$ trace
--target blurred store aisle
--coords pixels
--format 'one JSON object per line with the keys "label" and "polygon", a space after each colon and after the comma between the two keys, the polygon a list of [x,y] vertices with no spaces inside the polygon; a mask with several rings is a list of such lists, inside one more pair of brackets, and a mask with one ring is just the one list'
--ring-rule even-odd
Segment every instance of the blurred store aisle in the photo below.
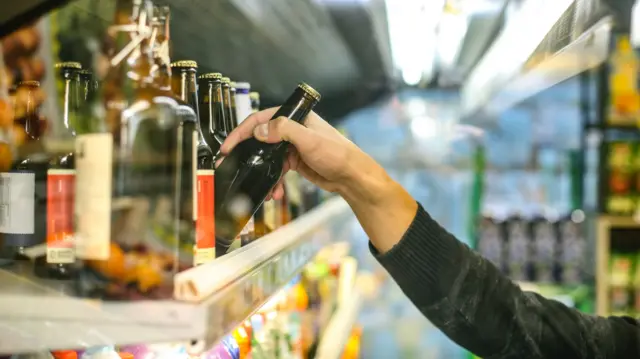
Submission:
{"label": "blurred store aisle", "polygon": [[[411,123],[416,104],[412,99],[423,98],[404,93],[390,100],[354,113],[342,124],[354,142],[387,167],[391,175],[403,185],[420,203],[429,203],[429,213],[459,238],[466,241],[465,227],[469,203],[472,175],[467,171],[459,171],[452,173],[407,165],[402,161],[403,151],[412,140],[413,134]],[[369,359],[386,359],[390,358],[409,359],[460,359],[468,357],[466,352],[448,339],[423,316],[404,295],[394,282],[387,280],[374,298],[366,302],[359,318],[363,328],[362,357]],[[353,247],[361,267],[382,274],[384,271],[371,256],[367,247],[368,239],[358,224],[354,222],[352,238],[356,239]],[[425,156],[442,156],[440,149],[447,143],[438,143],[438,136],[434,136],[426,145],[417,150]],[[422,102],[434,104],[425,110],[437,113],[443,120],[447,119],[449,102],[436,98]],[[407,102],[410,108],[407,112]]]}

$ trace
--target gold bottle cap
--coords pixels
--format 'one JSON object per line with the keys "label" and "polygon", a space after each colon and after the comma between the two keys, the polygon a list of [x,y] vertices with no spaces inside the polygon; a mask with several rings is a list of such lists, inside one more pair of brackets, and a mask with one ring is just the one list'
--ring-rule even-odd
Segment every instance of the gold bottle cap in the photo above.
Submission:
{"label": "gold bottle cap", "polygon": [[82,69],[82,65],[78,62],[59,62],[61,63],[57,63],[53,66],[57,69],[63,68],[64,69],[78,69],[78,70]]}
{"label": "gold bottle cap", "polygon": [[301,83],[297,86],[310,96],[314,98],[316,101],[320,101],[321,97],[320,93],[318,92],[313,88],[307,84],[305,83]]}
{"label": "gold bottle cap", "polygon": [[22,81],[17,84],[20,86],[25,86],[38,87],[40,86],[40,82],[38,81]]}
{"label": "gold bottle cap", "polygon": [[220,73],[205,73],[207,74],[203,74],[198,77],[200,79],[212,79],[221,80],[222,78],[222,74]]}
{"label": "gold bottle cap", "polygon": [[222,77],[221,82],[222,80],[222,83],[230,84],[231,82],[230,78],[228,77]]}
{"label": "gold bottle cap", "polygon": [[181,61],[176,61],[171,63],[170,66],[172,68],[176,67],[179,68],[198,68],[198,65],[196,61],[190,60],[179,60]]}
{"label": "gold bottle cap", "polygon": [[83,69],[78,72],[81,74],[92,75],[92,71],[87,69]]}
{"label": "gold bottle cap", "polygon": [[260,94],[259,93],[254,91],[255,92],[250,92],[249,95],[251,99],[258,99],[260,98]]}

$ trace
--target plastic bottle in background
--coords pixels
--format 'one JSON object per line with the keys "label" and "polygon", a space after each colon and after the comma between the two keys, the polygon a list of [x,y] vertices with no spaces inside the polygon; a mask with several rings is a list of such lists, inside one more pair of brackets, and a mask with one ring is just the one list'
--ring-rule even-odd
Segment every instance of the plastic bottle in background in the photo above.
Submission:
{"label": "plastic bottle in background", "polygon": [[627,255],[612,253],[610,257],[609,289],[610,303],[609,314],[614,315],[630,315],[630,305],[631,303],[630,292],[632,280],[631,275],[633,263],[631,257]]}
{"label": "plastic bottle in background", "polygon": [[559,224],[559,262],[561,283],[568,285],[577,285],[582,283],[585,275],[585,264],[586,240],[583,234],[583,228],[585,216],[583,211],[576,210],[561,220]]}
{"label": "plastic bottle in background", "polygon": [[532,257],[534,273],[533,281],[543,283],[552,283],[555,279],[554,273],[556,252],[558,216],[556,212],[547,208],[543,208],[534,217],[531,223],[532,247]]}
{"label": "plastic bottle in background", "polygon": [[61,350],[57,351],[52,351],[51,353],[55,359],[77,359],[78,357],[78,352],[73,350]]}
{"label": "plastic bottle in background", "polygon": [[504,220],[504,218],[499,218],[499,213],[488,208],[481,216],[478,228],[478,240],[477,247],[480,254],[484,257],[492,262],[497,268],[502,269],[504,265],[505,242],[503,240],[502,228],[501,224]]}
{"label": "plastic bottle in background", "polygon": [[97,347],[92,347],[85,350],[80,359],[120,359],[120,357],[114,346],[95,346]]}
{"label": "plastic bottle in background", "polygon": [[239,346],[237,342],[233,336],[226,336],[222,341],[222,343],[227,351],[230,355],[232,359],[240,359],[240,350]]}
{"label": "plastic bottle in background", "polygon": [[507,264],[508,274],[513,281],[526,281],[530,279],[529,271],[530,261],[530,240],[527,222],[529,218],[526,213],[519,211],[515,211],[506,222],[507,234]]}

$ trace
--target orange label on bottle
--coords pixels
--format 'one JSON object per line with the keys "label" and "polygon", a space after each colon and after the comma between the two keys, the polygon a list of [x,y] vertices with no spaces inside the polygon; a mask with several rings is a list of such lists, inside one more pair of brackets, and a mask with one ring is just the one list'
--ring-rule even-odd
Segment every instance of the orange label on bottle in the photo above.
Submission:
{"label": "orange label on bottle", "polygon": [[75,170],[51,169],[47,171],[47,236],[46,240],[47,248],[47,262],[59,264],[66,263],[73,263],[75,259],[73,239],[73,223],[75,198],[74,194],[75,182]]}
{"label": "orange label on bottle", "polygon": [[202,264],[212,261],[215,257],[215,233],[214,178],[214,170],[197,170],[197,205],[196,234],[196,244],[194,260],[196,266]]}

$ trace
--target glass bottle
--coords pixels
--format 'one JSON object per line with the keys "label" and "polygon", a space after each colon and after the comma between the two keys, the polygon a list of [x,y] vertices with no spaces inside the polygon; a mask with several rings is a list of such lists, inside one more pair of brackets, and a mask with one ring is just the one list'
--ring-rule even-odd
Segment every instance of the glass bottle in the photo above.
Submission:
{"label": "glass bottle", "polygon": [[251,87],[248,82],[236,82],[235,84],[236,94],[235,99],[236,113],[236,117],[238,125],[244,121],[248,117],[252,114],[252,108],[251,104],[250,91]]}
{"label": "glass bottle", "polygon": [[[105,300],[130,300],[171,298],[173,294],[173,277],[179,269],[178,245],[181,241],[179,214],[182,202],[193,198],[182,198],[184,160],[180,118],[176,114],[177,102],[167,91],[156,86],[157,80],[153,75],[154,61],[152,54],[150,21],[152,10],[150,2],[139,0],[117,0],[114,24],[109,28],[102,63],[109,64],[97,72],[103,80],[100,87],[102,106],[96,106],[94,116],[105,121],[97,126],[83,126],[91,130],[76,136],[76,255],[82,264],[77,277],[76,290],[80,296],[101,298]],[[94,122],[95,118],[84,118],[83,121]]]}
{"label": "glass bottle", "polygon": [[[250,138],[240,143],[222,162],[216,170],[216,235],[220,243],[216,243],[216,255],[223,255],[231,245],[233,240],[241,230],[282,176],[283,165],[287,154],[288,142],[269,144]],[[278,110],[272,118],[284,116],[298,122],[303,121],[320,99],[320,94],[308,85],[303,83],[295,89],[293,93]]]}
{"label": "glass bottle", "polygon": [[49,279],[71,279],[75,272],[75,256],[73,242],[73,230],[75,175],[74,140],[76,133],[75,127],[79,120],[78,116],[83,94],[81,90],[80,81],[81,64],[77,62],[63,62],[55,65],[57,72],[56,79],[60,90],[58,104],[61,113],[59,124],[56,128],[56,133],[48,136],[47,145],[48,152],[51,157],[47,174],[47,212],[46,253],[36,259],[34,269],[37,276]]}
{"label": "glass bottle", "polygon": [[10,171],[0,173],[0,233],[4,234],[1,252],[3,257],[18,259],[28,259],[24,251],[30,247],[44,244],[46,236],[47,174],[50,159],[44,147],[44,136],[47,126],[46,120],[40,115],[40,106],[43,100],[43,94],[38,81],[25,81],[18,84],[16,90],[15,119],[15,125],[25,139],[25,143],[18,149],[17,160],[13,163]]}
{"label": "glass bottle", "polygon": [[[203,264],[215,259],[214,183],[214,155],[206,140],[200,124],[196,122],[197,140],[197,161],[195,195],[194,199],[196,218],[195,228],[196,232],[194,261],[194,265]],[[189,60],[172,62],[172,88],[174,93],[199,115],[197,85],[196,80],[197,62]]]}
{"label": "glass bottle", "polygon": [[225,139],[227,134],[225,129],[226,121],[226,117],[223,101],[222,75],[219,73],[208,73],[198,76],[199,116],[200,126],[203,130],[203,136],[214,154],[214,157],[218,155],[221,146]]}
{"label": "glass bottle", "polygon": [[231,88],[231,82],[228,77],[224,77],[221,79],[223,94],[223,105],[225,116],[225,132],[227,135],[235,128],[234,123],[235,112],[232,107]]}
{"label": "glass bottle", "polygon": [[171,63],[169,55],[170,47],[170,10],[168,6],[162,6],[153,8],[152,28],[155,34],[152,43],[153,58],[155,71],[152,70],[152,75],[158,88],[162,91],[166,91],[165,95],[173,98],[177,102],[176,113],[180,121],[180,125],[177,134],[177,143],[181,144],[180,153],[182,157],[178,175],[181,203],[176,203],[177,216],[176,221],[180,233],[179,248],[179,259],[180,271],[192,266],[194,262],[195,226],[197,211],[195,200],[198,135],[196,127],[198,118],[196,111],[187,101],[183,101],[172,89],[173,80]]}

